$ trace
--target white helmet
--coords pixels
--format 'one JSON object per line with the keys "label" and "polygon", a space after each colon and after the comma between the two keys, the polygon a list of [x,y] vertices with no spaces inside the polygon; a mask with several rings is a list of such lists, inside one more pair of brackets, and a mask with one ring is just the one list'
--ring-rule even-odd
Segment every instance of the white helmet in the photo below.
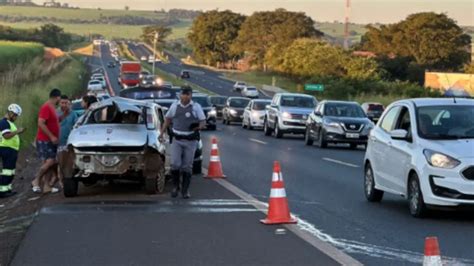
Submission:
{"label": "white helmet", "polygon": [[22,110],[20,106],[16,104],[11,104],[10,106],[9,104],[8,111],[9,111],[17,115],[17,116],[21,116],[22,112]]}

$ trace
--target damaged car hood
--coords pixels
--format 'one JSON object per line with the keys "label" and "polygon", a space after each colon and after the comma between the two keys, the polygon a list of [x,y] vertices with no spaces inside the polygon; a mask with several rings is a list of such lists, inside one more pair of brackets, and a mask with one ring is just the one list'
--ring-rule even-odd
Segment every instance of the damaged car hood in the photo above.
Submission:
{"label": "damaged car hood", "polygon": [[139,124],[122,125],[122,124],[93,124],[89,125],[84,125],[78,128],[74,129],[69,137],[68,142],[75,147],[92,147],[101,146],[124,147],[132,147],[143,146],[147,144],[147,129],[145,125]]}

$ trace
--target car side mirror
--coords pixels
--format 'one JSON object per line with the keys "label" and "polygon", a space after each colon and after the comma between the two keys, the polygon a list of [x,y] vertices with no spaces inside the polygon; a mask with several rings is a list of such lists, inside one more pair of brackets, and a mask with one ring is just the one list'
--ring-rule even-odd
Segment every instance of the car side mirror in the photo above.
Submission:
{"label": "car side mirror", "polygon": [[322,117],[322,115],[320,111],[314,111],[315,116]]}
{"label": "car side mirror", "polygon": [[390,132],[390,135],[392,139],[397,140],[401,140],[410,141],[408,134],[408,131],[403,129],[398,129]]}

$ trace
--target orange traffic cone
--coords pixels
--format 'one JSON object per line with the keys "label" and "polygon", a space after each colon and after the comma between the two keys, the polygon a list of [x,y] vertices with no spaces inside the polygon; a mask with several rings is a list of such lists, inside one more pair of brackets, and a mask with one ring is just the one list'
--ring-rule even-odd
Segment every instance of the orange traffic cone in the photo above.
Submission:
{"label": "orange traffic cone", "polygon": [[223,173],[222,166],[220,160],[220,158],[217,144],[217,140],[216,138],[212,138],[212,144],[210,158],[208,169],[208,173],[206,177],[207,178],[224,178],[225,176]]}
{"label": "orange traffic cone", "polygon": [[439,246],[437,237],[427,237],[425,240],[424,258],[423,262],[423,266],[442,266],[442,261],[441,259]]}
{"label": "orange traffic cone", "polygon": [[291,217],[286,196],[286,192],[284,186],[280,165],[278,161],[274,162],[272,181],[272,184],[269,202],[268,214],[266,219],[260,220],[264,224],[283,224],[296,223],[297,221],[292,217]]}

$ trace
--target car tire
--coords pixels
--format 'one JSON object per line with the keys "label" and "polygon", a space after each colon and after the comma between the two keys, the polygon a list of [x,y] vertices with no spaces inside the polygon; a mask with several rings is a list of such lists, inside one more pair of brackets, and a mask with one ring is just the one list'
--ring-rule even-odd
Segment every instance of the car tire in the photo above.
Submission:
{"label": "car tire", "polygon": [[275,126],[275,137],[277,138],[281,138],[283,137],[283,133],[279,127],[278,119],[277,121],[276,119]]}
{"label": "car tire", "polygon": [[192,171],[193,175],[197,175],[202,174],[202,161],[200,160],[198,161],[194,161],[193,166],[193,167]]}
{"label": "car tire", "polygon": [[243,129],[246,129],[247,127],[246,123],[245,125],[245,120],[242,120],[242,124],[241,125]]}
{"label": "car tire", "polygon": [[268,122],[265,118],[264,123],[264,135],[267,136],[271,136],[272,132],[273,131],[269,128],[268,123]]}
{"label": "car tire", "polygon": [[408,186],[408,197],[410,214],[414,217],[418,218],[422,218],[426,215],[427,211],[427,208],[425,204],[420,186],[419,179],[417,175],[418,174],[412,173],[409,179]]}
{"label": "car tire", "polygon": [[77,196],[78,192],[78,181],[72,178],[64,178],[63,183],[64,187],[63,189],[63,193],[65,197],[73,197]]}
{"label": "car tire", "polygon": [[310,146],[312,146],[314,141],[313,140],[311,137],[309,128],[307,126],[305,134],[305,145]]}
{"label": "car tire", "polygon": [[327,140],[326,142],[324,131],[321,129],[319,134],[318,143],[319,148],[327,148]]}
{"label": "car tire", "polygon": [[251,124],[250,118],[249,118],[247,126],[248,130],[253,130],[254,129],[252,125]]}
{"label": "car tire", "polygon": [[364,181],[364,190],[366,198],[369,202],[379,202],[383,199],[384,192],[375,188],[375,180],[372,168],[370,164],[367,164],[365,168]]}
{"label": "car tire", "polygon": [[226,118],[224,114],[222,118],[222,122],[225,126],[226,122]]}

